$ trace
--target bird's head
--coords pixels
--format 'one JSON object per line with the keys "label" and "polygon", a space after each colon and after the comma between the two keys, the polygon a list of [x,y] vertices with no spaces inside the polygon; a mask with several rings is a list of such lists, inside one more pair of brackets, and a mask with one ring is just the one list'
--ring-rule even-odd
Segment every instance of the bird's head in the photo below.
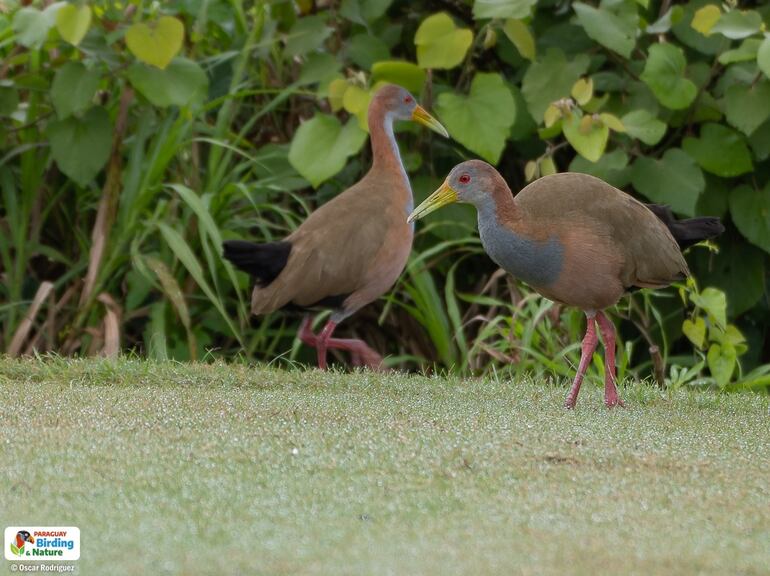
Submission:
{"label": "bird's head", "polygon": [[408,222],[412,222],[425,216],[441,207],[454,202],[469,203],[478,207],[493,200],[493,192],[501,187],[506,189],[507,185],[496,169],[486,162],[479,160],[470,160],[457,165],[451,171],[442,185],[417,207],[413,211],[408,218]]}
{"label": "bird's head", "polygon": [[411,120],[419,123],[431,129],[445,137],[449,136],[445,128],[421,106],[417,102],[413,95],[403,87],[391,84],[386,84],[375,92],[370,108],[381,108],[398,120]]}
{"label": "bird's head", "polygon": [[15,546],[19,547],[23,546],[25,542],[34,543],[34,538],[27,530],[22,530],[17,533],[16,538],[17,541]]}

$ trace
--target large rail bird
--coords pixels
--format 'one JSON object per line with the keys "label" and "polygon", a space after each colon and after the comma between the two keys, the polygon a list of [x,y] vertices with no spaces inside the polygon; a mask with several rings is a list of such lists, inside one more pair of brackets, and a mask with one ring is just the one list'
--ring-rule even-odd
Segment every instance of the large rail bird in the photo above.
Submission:
{"label": "large rail bird", "polygon": [[332,338],[336,325],[389,290],[403,271],[412,246],[413,226],[405,221],[414,204],[410,183],[402,162],[393,129],[395,120],[415,120],[448,138],[445,128],[421,107],[406,89],[393,85],[384,85],[373,97],[368,110],[368,118],[373,160],[371,168],[361,180],[312,213],[296,230],[282,241],[265,243],[230,241],[224,243],[224,256],[238,268],[252,275],[256,281],[251,300],[252,314],[261,315],[287,307],[306,309],[331,308],[333,313],[319,335],[312,332],[309,314],[304,317],[298,335],[303,343],[316,348],[319,368],[326,369],[328,348],[350,351],[352,364],[380,368],[383,358],[361,340]]}
{"label": "large rail bird", "polygon": [[484,249],[495,263],[549,299],[582,309],[588,319],[577,373],[564,405],[574,407],[587,368],[598,342],[596,323],[605,345],[605,404],[610,407],[620,404],[615,381],[615,328],[602,310],[615,304],[628,291],[638,288],[659,288],[684,279],[690,273],[681,248],[720,234],[724,229],[718,218],[706,217],[677,221],[666,207],[644,204],[596,177],[578,173],[561,173],[540,178],[524,188],[514,197],[501,175],[484,161],[472,160],[457,165],[449,174],[442,186],[413,211],[407,220],[411,222],[448,203],[457,202],[471,203],[477,208],[479,233]]}

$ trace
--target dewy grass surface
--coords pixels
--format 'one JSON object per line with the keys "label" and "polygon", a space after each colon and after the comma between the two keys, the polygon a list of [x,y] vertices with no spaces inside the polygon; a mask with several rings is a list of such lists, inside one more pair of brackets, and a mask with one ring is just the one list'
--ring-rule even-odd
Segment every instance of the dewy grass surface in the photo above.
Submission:
{"label": "dewy grass surface", "polygon": [[605,410],[599,388],[586,387],[574,412],[561,408],[565,389],[527,381],[460,380],[365,373],[344,374],[238,366],[93,360],[71,361],[52,359],[44,362],[0,360],[0,521],[5,525],[75,525],[81,528],[82,552],[78,567],[80,575],[126,574],[768,574],[770,566],[770,422],[767,396],[680,392],[668,395],[645,386],[623,390],[627,409]]}

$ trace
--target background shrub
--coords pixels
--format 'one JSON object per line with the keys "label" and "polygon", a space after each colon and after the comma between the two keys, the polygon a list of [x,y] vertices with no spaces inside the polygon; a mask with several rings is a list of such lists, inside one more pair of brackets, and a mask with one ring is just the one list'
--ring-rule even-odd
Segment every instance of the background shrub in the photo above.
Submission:
{"label": "background shrub", "polygon": [[[65,354],[114,354],[130,348],[154,357],[203,358],[208,354],[290,360],[311,358],[293,340],[297,318],[280,314],[248,320],[248,280],[221,260],[220,241],[230,238],[280,238],[297,226],[309,212],[357,180],[370,164],[365,118],[368,101],[379,82],[398,82],[413,91],[446,125],[454,140],[442,141],[414,126],[398,126],[398,137],[418,201],[435,188],[454,163],[476,156],[496,164],[515,191],[539,176],[569,170],[591,173],[646,200],[669,204],[679,216],[719,215],[729,229],[712,247],[694,247],[687,258],[699,283],[631,297],[615,310],[622,319],[621,375],[655,373],[660,382],[759,388],[768,385],[770,350],[767,278],[770,241],[770,38],[765,34],[770,8],[695,0],[686,3],[610,0],[594,3],[535,0],[276,2],[193,0],[162,2],[4,2],[0,2],[0,290],[0,347],[13,355],[48,349]],[[456,205],[420,227],[413,259],[395,290],[343,328],[369,339],[399,367],[434,365],[470,372],[498,369],[568,375],[577,357],[582,315],[547,302],[499,272],[481,252],[472,209]]]}

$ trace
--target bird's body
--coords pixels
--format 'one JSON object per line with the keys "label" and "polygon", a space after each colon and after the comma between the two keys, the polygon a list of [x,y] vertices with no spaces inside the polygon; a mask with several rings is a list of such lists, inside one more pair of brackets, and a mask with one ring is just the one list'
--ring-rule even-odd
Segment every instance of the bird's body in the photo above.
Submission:
{"label": "bird's body", "polygon": [[561,173],[541,178],[521,190],[514,198],[507,187],[496,201],[479,210],[479,233],[486,251],[495,262],[513,275],[531,285],[547,298],[586,310],[599,310],[614,305],[625,292],[632,288],[666,286],[687,276],[690,272],[678,246],[666,225],[643,204],[627,194],[592,176],[578,173]]}
{"label": "bird's body", "polygon": [[[257,315],[269,313],[290,304],[302,308],[312,308],[325,302],[333,304],[336,322],[341,321],[391,288],[405,266],[412,245],[413,227],[405,222],[412,202],[412,193],[408,180],[373,168],[363,179],[315,211],[284,241],[290,245],[287,262],[280,274],[270,284],[255,287],[252,296],[252,312]],[[361,219],[369,210],[378,215],[375,219]],[[348,256],[355,251],[355,257]]]}
{"label": "bird's body", "polygon": [[346,349],[352,352],[354,363],[377,368],[383,359],[362,341],[333,339],[331,335],[337,324],[390,289],[404,269],[412,244],[414,226],[405,220],[413,207],[412,191],[393,132],[393,121],[412,118],[446,135],[444,129],[422,109],[405,89],[390,85],[379,90],[371,102],[368,115],[373,157],[372,167],[361,180],[315,211],[290,235],[282,241],[265,244],[231,241],[224,244],[225,256],[238,267],[254,276],[256,280],[251,302],[252,314],[260,315],[287,307],[310,309],[327,306],[334,312],[319,337],[312,333],[307,316],[300,329],[299,336],[302,341],[317,348],[320,368],[326,367],[326,348]]}
{"label": "bird's body", "polygon": [[443,185],[411,214],[410,221],[423,216],[444,204],[455,201],[473,203],[477,209],[480,238],[486,252],[500,267],[529,284],[546,298],[583,309],[588,319],[587,331],[583,341],[581,363],[566,402],[568,407],[574,407],[583,376],[597,343],[596,321],[605,341],[606,359],[605,403],[609,406],[620,404],[614,381],[615,363],[614,327],[601,310],[617,303],[625,292],[639,288],[658,288],[686,278],[690,273],[680,248],[717,235],[724,229],[716,218],[702,218],[677,221],[666,207],[648,206],[594,176],[576,173],[563,173],[544,177],[528,185],[514,197],[503,179],[494,168],[481,161],[467,161],[455,167]]}

